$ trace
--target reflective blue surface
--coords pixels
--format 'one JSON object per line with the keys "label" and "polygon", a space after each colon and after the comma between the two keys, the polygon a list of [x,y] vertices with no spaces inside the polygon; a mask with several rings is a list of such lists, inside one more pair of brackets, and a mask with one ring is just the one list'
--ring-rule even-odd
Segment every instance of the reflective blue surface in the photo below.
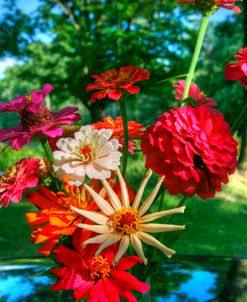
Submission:
{"label": "reflective blue surface", "polygon": [[[232,262],[231,259],[206,259],[208,260],[189,258],[177,258],[164,264],[160,270],[151,277],[151,283],[152,289],[150,295],[150,301],[155,302],[204,302],[213,300],[216,301],[217,297],[221,294],[226,277]],[[0,261],[0,302],[37,301],[57,301],[61,302],[66,301],[73,301],[72,296],[72,292],[66,291],[51,293],[50,286],[56,281],[45,275],[51,265],[46,259],[32,258],[34,259],[20,259]]]}

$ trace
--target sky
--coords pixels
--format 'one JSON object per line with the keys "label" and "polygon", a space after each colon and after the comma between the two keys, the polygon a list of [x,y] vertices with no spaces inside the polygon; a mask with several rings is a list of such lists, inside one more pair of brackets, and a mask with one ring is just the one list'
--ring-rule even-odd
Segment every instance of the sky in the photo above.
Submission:
{"label": "sky", "polygon": [[[24,11],[25,13],[30,14],[36,10],[38,8],[39,4],[39,0],[18,0],[17,3],[20,9]],[[4,76],[5,69],[12,66],[18,63],[19,62],[15,59],[10,57],[8,58],[0,59],[0,79],[5,77]],[[225,9],[219,9],[215,14],[211,16],[211,21],[215,22],[219,22],[223,21],[226,17],[233,14],[234,13],[230,11]],[[0,0],[0,15],[1,17],[2,5],[4,1],[4,0]],[[49,37],[44,37],[44,35],[40,35],[40,39],[45,40],[49,40]]]}

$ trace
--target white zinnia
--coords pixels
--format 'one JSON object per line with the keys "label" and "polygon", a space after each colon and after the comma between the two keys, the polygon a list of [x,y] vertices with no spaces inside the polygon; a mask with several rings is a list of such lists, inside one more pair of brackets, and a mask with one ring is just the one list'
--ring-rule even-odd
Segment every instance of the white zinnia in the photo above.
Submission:
{"label": "white zinnia", "polygon": [[159,190],[164,178],[161,177],[151,193],[141,205],[141,199],[146,185],[153,172],[149,171],[143,180],[132,204],[130,206],[128,191],[127,187],[119,169],[117,169],[118,177],[121,189],[121,201],[106,180],[103,180],[102,183],[108,194],[110,203],[97,193],[85,183],[85,187],[91,195],[103,213],[103,214],[84,210],[71,206],[71,210],[93,221],[96,225],[86,224],[78,224],[78,227],[100,234],[85,241],[83,245],[91,243],[97,244],[101,244],[95,255],[97,255],[105,248],[119,241],[120,241],[118,252],[115,257],[115,262],[118,262],[129,246],[131,244],[144,263],[147,264],[147,260],[144,254],[142,246],[142,242],[155,247],[162,251],[167,257],[171,257],[176,252],[165,246],[149,233],[165,232],[169,231],[182,230],[186,226],[181,226],[169,224],[148,223],[166,215],[184,212],[185,206],[169,210],[147,214],[146,213],[152,204]]}
{"label": "white zinnia", "polygon": [[53,168],[58,178],[62,180],[66,175],[70,184],[78,186],[81,185],[84,180],[85,176],[87,176],[91,179],[99,179],[103,180],[111,177],[111,171],[115,171],[120,164],[121,153],[117,151],[121,145],[119,143],[117,139],[110,139],[112,135],[112,130],[106,129],[97,130],[92,126],[82,126],[79,131],[74,133],[74,138],[62,138],[57,141],[57,150],[53,152],[54,160]]}

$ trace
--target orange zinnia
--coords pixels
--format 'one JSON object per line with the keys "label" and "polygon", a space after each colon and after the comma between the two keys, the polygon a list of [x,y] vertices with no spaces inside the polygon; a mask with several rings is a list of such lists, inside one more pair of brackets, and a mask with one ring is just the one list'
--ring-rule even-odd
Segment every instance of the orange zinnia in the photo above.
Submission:
{"label": "orange zinnia", "polygon": [[[97,207],[89,193],[82,187],[69,186],[66,182],[65,187],[68,195],[63,192],[54,193],[47,188],[43,186],[37,192],[33,192],[29,197],[29,201],[37,206],[41,210],[37,212],[26,213],[27,220],[33,231],[31,237],[32,241],[37,244],[44,243],[42,247],[38,249],[38,252],[48,257],[51,251],[58,242],[61,234],[67,236],[72,235],[76,228],[76,225],[82,221],[81,217],[77,214],[74,213],[68,208],[72,205],[76,206],[81,209],[93,210]],[[89,186],[99,191],[96,181],[91,181]],[[102,190],[99,194],[103,194]]]}

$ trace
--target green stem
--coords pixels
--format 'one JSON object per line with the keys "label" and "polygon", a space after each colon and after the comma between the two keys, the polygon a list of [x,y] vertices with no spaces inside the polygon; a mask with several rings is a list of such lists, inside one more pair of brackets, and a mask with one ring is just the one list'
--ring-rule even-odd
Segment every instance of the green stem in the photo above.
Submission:
{"label": "green stem", "polygon": [[125,176],[127,164],[128,156],[128,122],[126,104],[125,100],[124,98],[119,101],[120,110],[122,118],[124,131],[124,145],[123,149],[122,166],[122,173],[123,177]]}
{"label": "green stem", "polygon": [[164,202],[165,192],[165,190],[164,187],[160,197],[159,206],[158,212],[159,210],[159,212],[162,211]]}
{"label": "green stem", "polygon": [[51,175],[53,179],[56,186],[57,190],[59,190],[61,189],[57,178],[52,166],[52,165],[54,162],[53,154],[50,147],[48,140],[45,138],[40,138],[41,143],[47,157],[50,162],[52,171],[52,173]]}
{"label": "green stem", "polygon": [[47,139],[40,139],[42,145],[46,155],[51,164],[52,165],[54,161],[53,154],[50,147],[49,143]]}
{"label": "green stem", "polygon": [[[182,207],[184,205],[187,198],[185,195],[179,202],[177,206],[175,207],[177,208]],[[171,221],[175,214],[171,215],[170,215],[167,220],[166,223],[167,224]]]}
{"label": "green stem", "polygon": [[245,120],[246,120],[247,116],[247,102],[244,107],[235,121],[232,127],[231,128],[232,135],[238,130],[239,130],[240,127]]}
{"label": "green stem", "polygon": [[204,16],[202,20],[201,26],[199,31],[195,48],[194,52],[189,69],[186,79],[186,83],[183,95],[183,100],[187,98],[189,93],[189,88],[190,88],[194,73],[199,57],[201,49],[206,31],[208,24],[209,18],[208,16]]}

